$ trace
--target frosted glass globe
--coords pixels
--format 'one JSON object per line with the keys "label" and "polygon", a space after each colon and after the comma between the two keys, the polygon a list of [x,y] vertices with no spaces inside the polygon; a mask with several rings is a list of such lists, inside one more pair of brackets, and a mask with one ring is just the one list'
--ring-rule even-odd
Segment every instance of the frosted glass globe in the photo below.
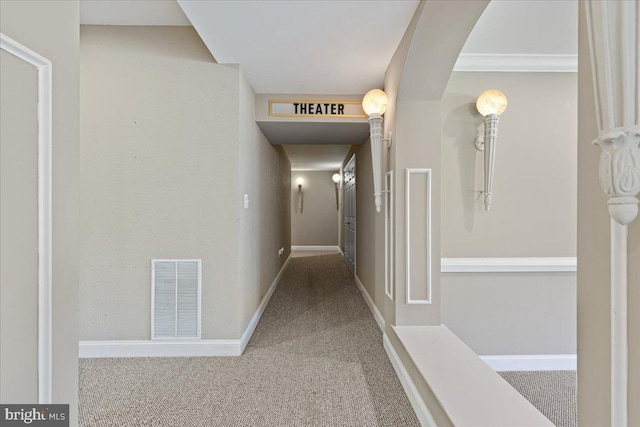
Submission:
{"label": "frosted glass globe", "polygon": [[497,90],[492,89],[484,92],[478,97],[476,105],[477,109],[481,115],[486,116],[492,114],[502,115],[507,106],[507,99],[505,95],[501,92]]}
{"label": "frosted glass globe", "polygon": [[336,173],[334,174],[333,174],[332,178],[333,182],[337,184],[338,183],[339,183],[341,179],[340,174]]}
{"label": "frosted glass globe", "polygon": [[385,92],[379,89],[373,89],[366,93],[363,99],[362,104],[364,110],[367,115],[370,115],[374,113],[379,113],[381,116],[387,110],[388,104],[388,97]]}
{"label": "frosted glass globe", "polygon": [[296,184],[299,186],[303,185],[304,181],[305,180],[301,177],[299,177],[298,179],[297,177]]}

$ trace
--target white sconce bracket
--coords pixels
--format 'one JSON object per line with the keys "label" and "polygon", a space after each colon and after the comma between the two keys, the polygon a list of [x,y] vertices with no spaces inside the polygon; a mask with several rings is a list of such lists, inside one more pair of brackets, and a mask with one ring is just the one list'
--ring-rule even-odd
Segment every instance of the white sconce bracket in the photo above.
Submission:
{"label": "white sconce bracket", "polygon": [[369,116],[370,135],[370,139],[372,155],[373,183],[374,189],[374,201],[377,212],[381,212],[382,204],[381,184],[382,174],[382,142],[387,141],[387,148],[391,146],[391,132],[387,139],[383,139],[383,120],[382,116],[385,112],[388,106],[388,98],[384,91],[378,89],[374,89],[366,93],[362,103],[364,112]]}
{"label": "white sconce bracket", "polygon": [[477,111],[484,116],[484,135],[475,139],[474,144],[479,151],[484,151],[484,191],[483,189],[485,211],[489,211],[492,203],[492,193],[493,177],[495,158],[495,149],[497,137],[497,125],[499,121],[499,116],[503,113],[507,106],[507,99],[503,93],[495,89],[491,89],[481,93],[476,102]]}
{"label": "white sconce bracket", "polygon": [[383,142],[386,142],[387,149],[390,149],[392,145],[392,132],[388,132],[387,134],[387,138],[382,139]]}
{"label": "white sconce bracket", "polygon": [[603,150],[600,156],[599,175],[600,184],[604,192],[611,197],[608,202],[609,213],[616,222],[622,225],[627,225],[637,217],[639,201],[636,197],[640,190],[640,128],[631,130],[617,129],[603,135],[592,142]]}

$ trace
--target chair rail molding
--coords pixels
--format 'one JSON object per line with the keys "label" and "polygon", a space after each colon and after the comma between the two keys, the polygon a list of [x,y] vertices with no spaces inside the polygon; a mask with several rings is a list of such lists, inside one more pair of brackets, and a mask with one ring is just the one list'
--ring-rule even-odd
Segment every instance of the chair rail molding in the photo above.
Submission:
{"label": "chair rail molding", "polygon": [[599,136],[592,143],[601,147],[599,174],[601,187],[609,197],[608,208],[611,219],[611,394],[611,425],[623,427],[628,425],[628,334],[627,306],[628,268],[627,227],[638,215],[638,201],[636,197],[640,189],[640,89],[638,79],[640,55],[640,41],[637,36],[640,26],[640,3],[631,1],[599,1],[589,0],[586,4],[587,24],[592,66],[598,130]]}

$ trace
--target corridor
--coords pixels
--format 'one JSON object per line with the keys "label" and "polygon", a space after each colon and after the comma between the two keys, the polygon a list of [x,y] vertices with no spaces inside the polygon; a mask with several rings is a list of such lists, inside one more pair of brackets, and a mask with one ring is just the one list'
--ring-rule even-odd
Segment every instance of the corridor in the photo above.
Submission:
{"label": "corridor", "polygon": [[80,359],[79,420],[82,426],[130,425],[179,426],[419,426],[418,421],[382,346],[381,332],[340,256],[340,254],[292,258],[273,295],[244,354],[238,357]]}

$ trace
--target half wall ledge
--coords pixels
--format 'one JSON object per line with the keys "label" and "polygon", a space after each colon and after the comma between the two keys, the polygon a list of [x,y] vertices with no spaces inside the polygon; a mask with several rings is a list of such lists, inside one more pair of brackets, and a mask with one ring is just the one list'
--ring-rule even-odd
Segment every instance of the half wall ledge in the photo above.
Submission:
{"label": "half wall ledge", "polygon": [[513,426],[530,427],[554,426],[551,422],[445,326],[392,326],[391,328],[404,348],[398,351],[405,351],[432,392],[436,402],[424,402],[429,409],[435,406],[442,408],[453,425],[460,427],[487,425],[498,427],[509,427]]}

